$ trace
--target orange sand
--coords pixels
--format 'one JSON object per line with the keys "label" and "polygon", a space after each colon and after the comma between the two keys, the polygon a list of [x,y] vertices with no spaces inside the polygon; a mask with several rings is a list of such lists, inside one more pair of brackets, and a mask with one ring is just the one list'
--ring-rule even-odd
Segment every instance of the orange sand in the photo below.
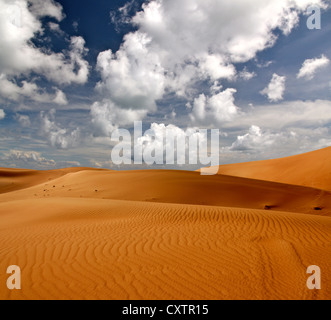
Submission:
{"label": "orange sand", "polygon": [[235,176],[272,181],[306,186],[328,190],[331,190],[331,147],[290,157],[272,160],[259,161],[247,163],[233,164],[220,166],[219,171],[220,174]]}
{"label": "orange sand", "polygon": [[[139,171],[121,172],[80,168],[38,172],[29,170],[0,169],[0,299],[331,299],[331,191],[331,183],[328,184],[327,174],[331,171],[331,162],[326,159],[331,149],[324,149],[314,153],[267,162],[221,166],[220,171],[228,175],[202,176],[197,172],[173,171]],[[22,271],[22,290],[8,291],[6,270],[9,265],[19,265]],[[322,290],[308,290],[306,269],[311,265],[318,265],[322,272]],[[289,170],[296,160],[296,173],[283,175],[285,168]],[[283,183],[262,180],[278,180]],[[301,181],[297,171],[302,173]]]}

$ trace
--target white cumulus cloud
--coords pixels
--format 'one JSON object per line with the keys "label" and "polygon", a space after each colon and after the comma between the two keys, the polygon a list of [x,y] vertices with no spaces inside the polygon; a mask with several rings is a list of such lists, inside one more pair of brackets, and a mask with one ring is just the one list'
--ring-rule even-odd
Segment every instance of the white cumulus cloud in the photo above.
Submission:
{"label": "white cumulus cloud", "polygon": [[136,121],[142,120],[146,116],[147,110],[126,109],[120,108],[111,101],[107,99],[101,102],[95,102],[91,108],[91,112],[92,122],[98,131],[97,134],[105,136],[110,136],[112,132],[120,126],[126,126],[132,124]]}
{"label": "white cumulus cloud", "polygon": [[125,109],[135,109],[155,111],[156,107],[155,101],[163,96],[164,90],[164,70],[160,62],[159,56],[148,49],[151,39],[144,33],[137,32],[131,33],[125,36],[125,40],[119,51],[114,54],[110,50],[100,53],[97,62],[97,69],[101,72],[102,81],[98,83],[97,88],[99,91],[103,92],[105,97],[109,97],[116,104]]}
{"label": "white cumulus cloud", "polygon": [[284,76],[280,76],[275,73],[272,77],[271,81],[268,86],[263,90],[261,92],[262,95],[266,95],[271,102],[275,102],[283,99],[283,97],[285,90],[286,77]]}
{"label": "white cumulus cloud", "polygon": [[311,80],[314,78],[317,71],[329,65],[330,61],[325,55],[323,55],[319,58],[309,59],[305,60],[297,76],[298,79],[303,78],[308,79],[306,80]]}
{"label": "white cumulus cloud", "polygon": [[212,124],[216,125],[216,126],[233,119],[239,114],[239,108],[235,105],[234,100],[234,94],[238,91],[229,88],[223,91],[208,97],[202,94],[194,100],[192,111],[190,115],[192,121],[197,124],[208,125]]}

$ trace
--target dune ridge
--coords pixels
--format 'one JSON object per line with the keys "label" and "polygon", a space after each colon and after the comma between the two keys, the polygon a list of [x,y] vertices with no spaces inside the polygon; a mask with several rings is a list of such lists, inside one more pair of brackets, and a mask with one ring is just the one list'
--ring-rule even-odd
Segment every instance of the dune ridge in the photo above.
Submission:
{"label": "dune ridge", "polygon": [[234,176],[257,179],[304,186],[327,190],[331,190],[331,147],[326,148],[302,154],[284,158],[251,162],[235,164],[221,165],[218,171],[219,174]]}
{"label": "dune ridge", "polygon": [[15,192],[0,194],[0,202],[10,200],[21,199],[58,197],[111,199],[118,200],[203,205],[263,209],[304,213],[318,215],[331,215],[331,192],[317,189],[258,180],[220,175],[214,176],[202,176],[196,172],[158,170],[146,171],[128,171],[124,172],[88,170],[85,168],[79,171],[64,173],[58,178],[47,181],[25,189],[19,189]]}
{"label": "dune ridge", "polygon": [[41,171],[25,169],[16,169],[0,168],[0,194],[5,193],[11,192],[31,187],[45,182],[50,181],[70,173],[78,172],[84,170],[102,171],[102,169],[97,169],[78,167],[73,168],[67,168],[56,170],[49,170]]}

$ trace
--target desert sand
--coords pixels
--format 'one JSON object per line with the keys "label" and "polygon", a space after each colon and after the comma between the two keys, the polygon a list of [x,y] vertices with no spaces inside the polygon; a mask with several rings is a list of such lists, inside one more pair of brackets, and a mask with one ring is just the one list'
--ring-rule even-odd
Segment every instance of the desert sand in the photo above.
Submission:
{"label": "desert sand", "polygon": [[219,167],[219,174],[235,176],[272,181],[277,182],[306,186],[328,190],[331,190],[331,167],[330,163],[331,155],[331,147],[307,153],[279,159],[271,160],[258,161],[246,163],[224,165]]}
{"label": "desert sand", "polygon": [[[0,168],[0,299],[293,299],[331,299],[331,160],[331,147],[310,153],[282,159],[219,167],[219,176],[201,176],[199,172],[150,170],[140,171],[116,171],[79,168],[45,171]],[[9,265],[19,265],[22,272],[22,289],[10,291],[6,286],[7,276],[6,271]],[[322,273],[322,290],[309,290],[306,285],[308,277],[306,270],[309,265],[319,265]]]}

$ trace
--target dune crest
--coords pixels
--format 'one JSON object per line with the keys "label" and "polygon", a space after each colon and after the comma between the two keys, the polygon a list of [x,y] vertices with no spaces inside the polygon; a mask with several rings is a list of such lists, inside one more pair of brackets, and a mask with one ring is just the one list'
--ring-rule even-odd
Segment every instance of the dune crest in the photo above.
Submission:
{"label": "dune crest", "polygon": [[219,166],[219,174],[234,176],[278,182],[282,183],[306,186],[326,190],[331,190],[331,147],[307,153],[284,158],[235,164],[223,165]]}
{"label": "dune crest", "polygon": [[78,167],[68,168],[56,170],[48,170],[42,171],[23,169],[14,169],[0,168],[0,194],[16,191],[24,189],[50,181],[65,175],[69,173],[73,173],[85,170],[96,171],[102,171],[102,169],[97,169]]}
{"label": "dune crest", "polygon": [[219,175],[213,176],[202,176],[196,172],[156,170],[136,171],[100,171],[84,169],[80,171],[65,173],[61,171],[61,176],[53,179],[45,181],[28,188],[9,193],[0,194],[0,202],[18,199],[63,198],[91,198],[136,201],[200,205],[219,206],[284,211],[320,215],[331,215],[331,192],[311,188],[243,178]]}

